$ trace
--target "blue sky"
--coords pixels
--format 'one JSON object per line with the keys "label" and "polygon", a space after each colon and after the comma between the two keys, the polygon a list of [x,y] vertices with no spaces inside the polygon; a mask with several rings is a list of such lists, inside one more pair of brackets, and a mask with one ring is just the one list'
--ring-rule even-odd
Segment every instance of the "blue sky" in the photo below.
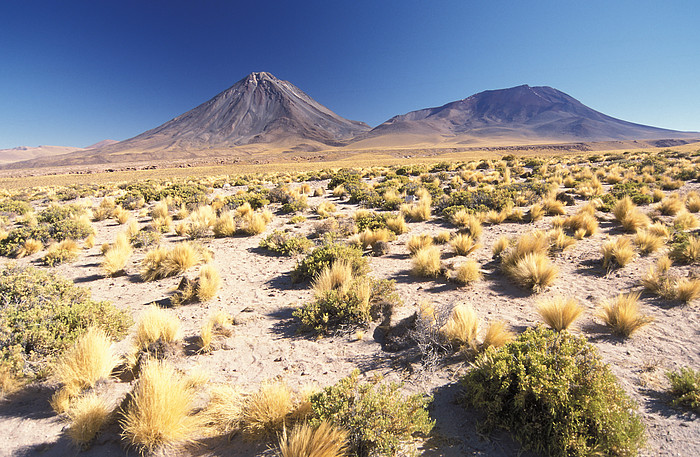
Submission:
{"label": "blue sky", "polygon": [[5,0],[0,3],[0,148],[41,144],[85,146],[107,138],[122,140],[157,126],[213,97],[252,71],[268,71],[291,82],[340,115],[376,126],[391,116],[464,98],[477,92],[523,84],[552,86],[604,113],[630,121],[667,128],[700,131],[700,5],[692,1],[466,1],[361,0],[347,1],[270,1],[178,0],[103,1]]}

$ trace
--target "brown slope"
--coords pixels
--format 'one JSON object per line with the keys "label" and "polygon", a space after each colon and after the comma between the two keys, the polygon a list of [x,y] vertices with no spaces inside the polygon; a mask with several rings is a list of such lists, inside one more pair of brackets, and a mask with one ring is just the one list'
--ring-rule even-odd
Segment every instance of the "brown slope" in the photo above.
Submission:
{"label": "brown slope", "polygon": [[9,149],[0,149],[0,164],[4,164],[25,161],[40,158],[50,157],[64,154],[76,151],[83,151],[83,148],[62,146],[40,145],[42,146],[32,147],[22,146]]}
{"label": "brown slope", "polygon": [[227,154],[234,148],[246,145],[263,145],[270,147],[320,149],[344,144],[359,134],[371,130],[365,123],[345,119],[314,100],[290,82],[281,80],[266,72],[256,72],[249,75],[208,101],[160,126],[118,143],[46,160],[36,160],[14,165],[18,167],[30,167],[124,162],[131,161],[164,160]]}
{"label": "brown slope", "polygon": [[698,138],[698,132],[682,132],[632,123],[611,117],[587,107],[569,95],[550,87],[532,87],[524,85],[507,89],[486,91],[439,107],[419,110],[393,117],[357,139],[366,144],[401,142],[409,135],[409,142],[493,142],[514,141],[518,142],[567,141],[598,141],[673,138]]}

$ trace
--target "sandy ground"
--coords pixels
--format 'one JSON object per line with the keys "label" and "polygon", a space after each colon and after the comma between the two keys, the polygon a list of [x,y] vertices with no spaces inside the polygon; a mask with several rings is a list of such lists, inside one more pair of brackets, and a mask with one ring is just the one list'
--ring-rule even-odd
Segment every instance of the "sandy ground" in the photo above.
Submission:
{"label": "sandy ground", "polygon": [[[455,402],[460,393],[459,378],[466,369],[464,361],[452,360],[433,371],[422,370],[405,352],[391,353],[382,350],[380,331],[372,324],[361,341],[342,333],[320,339],[298,333],[291,311],[311,298],[308,283],[292,284],[289,274],[297,259],[272,255],[257,247],[262,238],[276,228],[290,228],[293,232],[308,233],[318,218],[309,211],[307,221],[297,226],[287,224],[290,215],[277,215],[263,235],[220,239],[206,238],[201,241],[216,253],[213,262],[224,279],[220,295],[208,303],[184,305],[172,311],[183,321],[184,353],[172,359],[178,368],[188,371],[200,369],[210,374],[212,383],[230,383],[252,391],[263,381],[280,376],[296,389],[307,385],[328,386],[358,367],[365,378],[380,372],[389,380],[404,381],[406,392],[421,392],[435,395],[430,415],[437,421],[435,438],[415,444],[419,456],[504,456],[527,455],[506,432],[484,436],[478,433],[479,412],[465,409]],[[533,224],[505,223],[485,228],[480,249],[470,255],[482,264],[485,279],[470,287],[458,287],[444,280],[421,280],[410,275],[411,262],[405,243],[411,235],[456,229],[437,221],[410,224],[410,232],[392,241],[387,255],[369,258],[373,277],[396,280],[396,287],[405,305],[393,317],[394,323],[412,314],[421,300],[449,308],[459,303],[472,304],[484,321],[503,319],[519,332],[540,322],[533,305],[543,297],[562,295],[576,297],[587,309],[574,332],[584,334],[600,351],[627,392],[639,403],[639,410],[647,429],[648,443],[641,456],[700,456],[700,421],[693,415],[669,407],[664,371],[685,366],[700,367],[700,307],[695,303],[688,306],[670,305],[652,297],[643,295],[643,311],[656,320],[626,341],[611,335],[595,316],[601,301],[622,291],[637,290],[640,279],[661,252],[638,258],[626,267],[607,275],[601,264],[600,246],[607,236],[621,234],[612,221],[601,221],[601,231],[591,238],[580,241],[553,260],[561,271],[553,287],[536,295],[515,286],[501,274],[491,258],[491,247],[500,235],[516,235],[538,228],[550,228],[550,216]],[[47,402],[56,387],[49,382],[33,385],[4,401],[0,407],[0,456],[59,456],[79,454],[64,435],[65,422],[52,411]],[[77,261],[53,269],[92,291],[94,299],[108,300],[138,317],[150,303],[169,298],[180,277],[145,283],[137,276],[144,250],[137,250],[127,268],[127,276],[104,278],[100,270],[100,244],[112,241],[123,228],[111,220],[93,223],[98,232],[95,247],[84,252]],[[237,322],[233,335],[225,340],[222,348],[210,354],[197,354],[194,342],[205,319],[219,308],[233,314]],[[199,446],[168,452],[167,455],[235,455],[248,456],[272,454],[267,444],[248,444],[236,435],[231,441],[223,437],[202,439]],[[121,442],[117,425],[101,433],[92,447],[80,455],[93,456],[138,455]],[[118,401],[130,388],[129,383],[115,380],[102,387]],[[326,198],[337,204],[340,212],[350,215],[358,208],[329,196],[309,198],[312,208]],[[441,247],[445,264],[460,263],[447,244]],[[39,253],[19,261],[20,264],[38,264]],[[165,243],[177,242],[183,238],[170,235],[163,238]],[[698,184],[685,184],[680,193],[699,188]],[[119,349],[125,352],[129,339],[119,343]],[[574,214],[576,207],[567,207],[567,214]],[[150,218],[139,218],[141,225],[147,224]],[[673,269],[694,270],[693,266]],[[235,193],[235,187],[222,192]],[[196,269],[187,276],[194,277]]]}

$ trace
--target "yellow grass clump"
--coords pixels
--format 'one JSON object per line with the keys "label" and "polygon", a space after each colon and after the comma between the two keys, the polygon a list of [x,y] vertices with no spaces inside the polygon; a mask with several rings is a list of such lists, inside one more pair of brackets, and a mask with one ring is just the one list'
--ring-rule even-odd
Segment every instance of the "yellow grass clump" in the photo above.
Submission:
{"label": "yellow grass clump", "polygon": [[392,217],[388,217],[386,220],[387,228],[393,232],[398,235],[408,232],[409,228],[402,214],[397,215],[399,216]]}
{"label": "yellow grass clump", "polygon": [[492,254],[494,258],[498,258],[507,250],[510,245],[510,240],[507,236],[503,235],[497,239],[492,248]]}
{"label": "yellow grass clump", "polygon": [[57,380],[61,383],[62,387],[52,399],[52,405],[57,412],[61,413],[65,411],[70,403],[70,399],[81,391],[94,386],[97,381],[109,377],[115,366],[119,363],[119,359],[114,353],[111,340],[102,329],[91,327],[80,337],[76,340],[74,344],[59,360],[54,369],[54,374]]}
{"label": "yellow grass clump", "polygon": [[635,232],[640,229],[648,227],[651,223],[648,217],[640,210],[636,207],[629,196],[626,196],[617,202],[613,208],[612,212],[617,222],[620,223],[623,229],[628,232]]}
{"label": "yellow grass clump", "polygon": [[315,295],[319,297],[332,290],[338,290],[344,293],[347,291],[353,278],[352,266],[350,262],[342,259],[335,261],[331,266],[323,269],[312,282],[312,289]]}
{"label": "yellow grass clump", "polygon": [[440,252],[438,248],[434,246],[429,246],[418,250],[413,257],[412,266],[412,273],[417,276],[424,277],[430,277],[435,278],[439,276],[441,272]]}
{"label": "yellow grass clump", "polygon": [[477,344],[476,342],[479,325],[479,319],[475,311],[471,305],[460,304],[454,307],[450,316],[444,325],[440,328],[440,332],[446,340],[452,343],[472,348],[476,348]]}
{"label": "yellow grass clump", "polygon": [[169,448],[193,441],[201,424],[201,419],[193,414],[194,389],[187,379],[166,362],[153,359],[145,363],[120,423],[122,427],[122,435],[131,443],[150,453],[161,448]]}
{"label": "yellow grass clump", "polygon": [[263,382],[259,390],[248,397],[243,408],[241,420],[244,436],[249,439],[258,439],[272,436],[282,431],[289,424],[290,416],[294,410],[294,403],[293,394],[289,387],[282,381]]}
{"label": "yellow grass clump", "polygon": [[641,230],[636,233],[634,238],[634,242],[643,254],[649,254],[654,252],[661,248],[665,244],[665,239],[661,236],[657,235],[649,230]]}
{"label": "yellow grass clump", "polygon": [[200,270],[197,282],[196,292],[198,300],[202,302],[208,301],[216,296],[221,286],[221,277],[217,269],[212,265],[208,264],[203,266]]}
{"label": "yellow grass clump", "polygon": [[233,216],[230,212],[226,211],[221,213],[219,217],[215,221],[212,228],[214,234],[216,238],[225,237],[229,237],[235,235],[236,231],[236,225],[235,220]]}
{"label": "yellow grass clump", "polygon": [[550,247],[548,237],[540,231],[534,231],[519,238],[514,245],[501,254],[501,268],[503,272],[521,286],[529,288],[535,292],[539,292],[553,283],[558,273],[558,269],[551,262],[547,256]]}
{"label": "yellow grass clump", "polygon": [[117,206],[114,211],[112,215],[119,224],[122,225],[129,221],[131,217],[131,213],[127,210],[121,207],[122,206]]}
{"label": "yellow grass clump", "polygon": [[386,228],[380,228],[373,230],[367,229],[358,235],[358,239],[363,248],[370,246],[374,247],[377,243],[384,242],[388,242],[394,240],[396,237],[394,233],[390,230]]}
{"label": "yellow grass clump", "polygon": [[347,449],[348,435],[346,431],[334,427],[325,421],[321,421],[317,427],[313,427],[307,423],[298,424],[288,433],[285,427],[279,440],[279,446],[281,457],[341,457],[347,455]]}
{"label": "yellow grass clump", "polygon": [[578,232],[581,234],[580,238],[595,235],[598,231],[599,225],[595,215],[585,211],[581,211],[581,212],[566,218],[563,224],[566,229],[574,232]]}
{"label": "yellow grass clump", "polygon": [[697,217],[691,213],[686,212],[682,212],[676,216],[673,222],[674,227],[678,230],[684,231],[693,229],[698,227],[699,223]]}
{"label": "yellow grass clump", "polygon": [[528,213],[528,218],[529,222],[535,222],[541,219],[545,216],[545,211],[542,205],[537,203],[530,206]]}
{"label": "yellow grass clump", "polygon": [[177,244],[169,250],[163,247],[158,247],[147,252],[145,257],[142,261],[142,267],[141,276],[143,280],[150,281],[176,275],[184,272],[199,263],[206,260],[205,256],[202,249],[188,242],[182,242]]}
{"label": "yellow grass clump", "polygon": [[75,241],[71,239],[67,239],[58,243],[52,244],[49,248],[46,254],[42,257],[42,261],[46,264],[50,266],[66,262],[76,260],[81,250],[81,249]]}
{"label": "yellow grass clump", "polygon": [[554,198],[549,198],[541,201],[542,208],[546,214],[551,216],[554,215],[564,215],[566,212],[564,202],[557,200]]}
{"label": "yellow grass clump", "polygon": [[693,213],[700,211],[700,194],[694,191],[690,191],[686,196],[685,202],[687,210]]}
{"label": "yellow grass clump", "polygon": [[468,255],[480,247],[471,236],[463,234],[458,234],[451,240],[450,244],[453,249],[457,255],[466,256]]}
{"label": "yellow grass clump", "polygon": [[688,303],[697,299],[700,298],[700,279],[694,278],[679,278],[675,284],[675,298],[684,303]]}
{"label": "yellow grass clump", "polygon": [[332,202],[324,201],[316,207],[316,212],[320,218],[324,219],[332,216],[337,210],[336,206]]}
{"label": "yellow grass clump", "polygon": [[233,332],[231,325],[233,322],[233,318],[228,314],[223,311],[218,311],[212,315],[202,327],[200,335],[200,352],[211,352],[213,348],[212,344],[215,337],[219,336],[226,337],[230,336]]}
{"label": "yellow grass clump", "polygon": [[544,323],[557,332],[568,329],[578,318],[583,313],[583,307],[573,298],[556,297],[550,299],[544,300],[537,304],[536,309],[538,313],[541,317]]}
{"label": "yellow grass clump", "polygon": [[657,208],[662,215],[673,216],[677,215],[681,211],[686,207],[682,199],[675,196],[670,196],[663,199],[657,206]]}
{"label": "yellow grass clump", "polygon": [[629,337],[633,333],[642,327],[650,323],[653,319],[640,313],[638,301],[640,296],[640,293],[629,293],[627,294],[621,294],[614,298],[603,304],[602,312],[600,315],[606,325],[610,327],[614,333],[624,337]]}
{"label": "yellow grass clump", "polygon": [[452,235],[451,234],[448,230],[443,230],[433,237],[433,240],[435,244],[443,245],[450,241]]}
{"label": "yellow grass clump", "polygon": [[406,244],[407,247],[411,255],[415,255],[418,251],[422,249],[433,245],[433,238],[428,234],[423,234],[419,235],[414,235],[410,237]]}
{"label": "yellow grass clump", "polygon": [[126,232],[120,232],[117,236],[114,244],[108,247],[108,248],[104,253],[104,258],[101,265],[103,270],[107,276],[115,276],[118,274],[123,272],[126,265],[133,252],[131,245],[128,240]]}
{"label": "yellow grass clump", "polygon": [[264,232],[266,228],[267,224],[267,218],[264,214],[260,213],[249,213],[244,219],[244,224],[241,230],[243,233],[250,236],[260,234]]}
{"label": "yellow grass clump", "polygon": [[164,343],[173,343],[179,340],[180,328],[180,322],[176,315],[153,304],[141,317],[138,322],[136,327],[135,346],[140,350],[146,349],[151,343],[158,341]]}
{"label": "yellow grass clump", "polygon": [[108,420],[111,414],[111,408],[104,399],[100,397],[93,391],[76,399],[66,413],[70,424],[67,431],[67,434],[71,441],[81,449],[87,448]]}
{"label": "yellow grass clump", "polygon": [[37,240],[31,239],[27,239],[23,244],[18,250],[14,252],[13,256],[17,258],[22,258],[26,256],[34,254],[42,250],[44,246],[42,242]]}
{"label": "yellow grass clump", "polygon": [[603,267],[609,269],[626,266],[636,255],[633,244],[628,237],[620,236],[613,240],[609,240],[603,243],[601,250],[603,257]]}
{"label": "yellow grass clump", "polygon": [[469,259],[462,263],[456,268],[454,272],[450,274],[449,278],[460,284],[467,285],[480,280],[483,276],[478,262],[473,259]]}
{"label": "yellow grass clump", "polygon": [[490,347],[498,348],[506,344],[515,338],[515,334],[507,328],[507,324],[503,321],[495,321],[490,323],[483,338],[482,349],[484,350]]}
{"label": "yellow grass clump", "polygon": [[165,200],[161,200],[155,204],[150,213],[151,218],[155,220],[156,219],[164,219],[169,217],[169,210],[167,202]]}
{"label": "yellow grass clump", "polygon": [[243,415],[243,409],[245,405],[245,395],[239,388],[229,385],[216,385],[210,389],[210,398],[206,407],[202,412],[202,419],[207,428],[222,434],[229,434],[234,431],[239,429]]}

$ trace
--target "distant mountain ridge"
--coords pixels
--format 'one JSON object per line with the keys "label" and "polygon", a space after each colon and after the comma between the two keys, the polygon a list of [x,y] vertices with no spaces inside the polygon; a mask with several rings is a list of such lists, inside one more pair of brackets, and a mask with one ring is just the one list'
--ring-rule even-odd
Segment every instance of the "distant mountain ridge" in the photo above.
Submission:
{"label": "distant mountain ridge", "polygon": [[700,138],[700,133],[670,130],[623,121],[593,110],[567,94],[551,87],[523,85],[505,89],[489,90],[437,107],[421,109],[393,117],[373,129],[363,122],[345,119],[314,100],[290,82],[281,80],[266,72],[253,72],[208,101],[157,127],[124,141],[105,140],[86,149],[75,148],[74,152],[43,157],[39,154],[11,160],[4,168],[21,168],[130,162],[185,160],[205,161],[223,157],[252,157],[259,153],[314,152],[331,151],[374,150],[384,148],[431,148],[437,146],[491,145],[495,146],[552,143],[645,140],[683,140]]}
{"label": "distant mountain ridge", "polygon": [[395,116],[363,135],[361,139],[404,134],[437,136],[447,139],[463,136],[478,138],[542,139],[550,141],[593,141],[671,138],[686,138],[699,135],[691,132],[682,132],[637,124],[617,119],[594,110],[561,91],[547,86],[532,87],[527,84],[511,88],[481,92],[464,99],[448,103],[443,106],[418,110]]}

